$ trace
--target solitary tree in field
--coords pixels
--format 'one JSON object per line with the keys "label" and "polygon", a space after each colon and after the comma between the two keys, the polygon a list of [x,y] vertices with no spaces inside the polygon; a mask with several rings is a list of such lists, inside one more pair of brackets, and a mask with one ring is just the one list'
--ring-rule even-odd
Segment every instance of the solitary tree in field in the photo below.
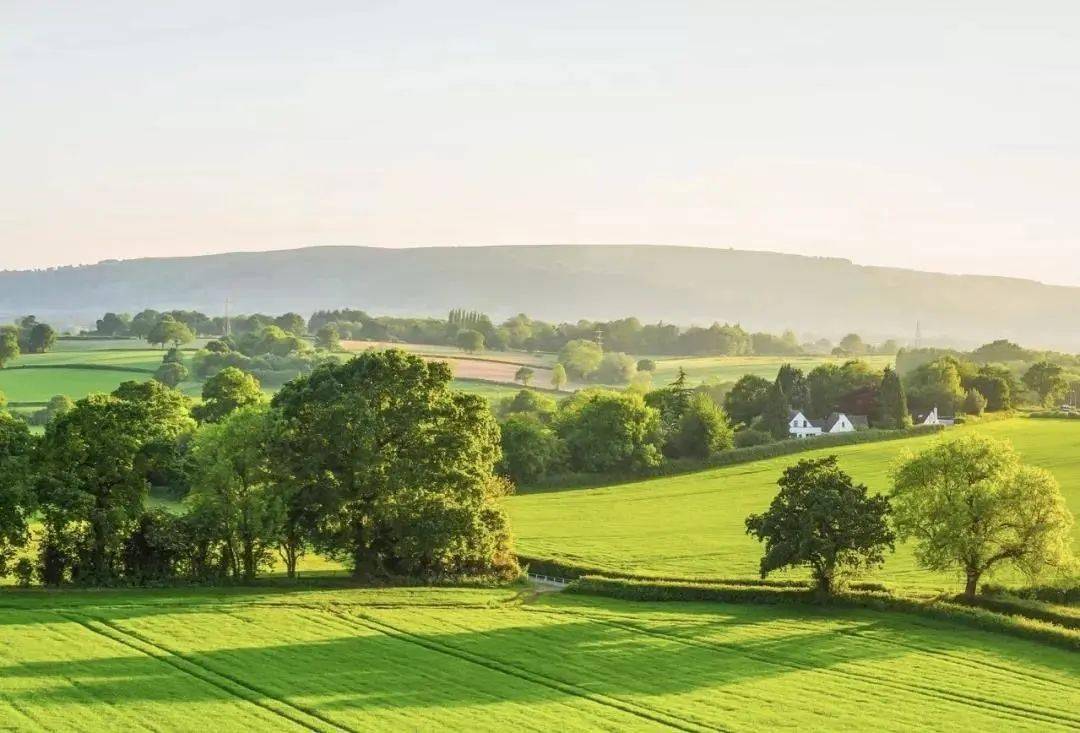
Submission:
{"label": "solitary tree in field", "polygon": [[19,330],[14,326],[0,326],[0,368],[4,367],[6,363],[16,358],[20,355],[19,341]]}
{"label": "solitary tree in field", "polygon": [[965,576],[965,594],[969,599],[975,596],[980,579],[1000,566],[1008,564],[1034,578],[1047,569],[1067,567],[1071,562],[1071,529],[1073,520],[1054,477],[1043,469],[1021,464],[1010,443],[975,434],[936,444],[915,455],[909,455],[894,472],[893,504],[897,531],[902,539],[914,538],[916,558],[923,567],[939,571],[959,569]]}
{"label": "solitary tree in field", "polygon": [[746,520],[747,533],[765,543],[765,553],[760,562],[760,571],[763,578],[773,571],[793,567],[809,567],[820,594],[833,592],[838,576],[883,565],[885,551],[894,549],[895,536],[888,526],[889,500],[881,495],[870,496],[865,485],[854,483],[851,477],[838,468],[836,456],[803,460],[785,470],[778,483],[780,490],[766,512],[749,516]]}
{"label": "solitary tree in field", "polygon": [[1067,391],[1068,383],[1065,377],[1063,368],[1059,365],[1044,361],[1033,364],[1022,377],[1023,384],[1038,394],[1041,402],[1045,405],[1050,403],[1060,397]]}
{"label": "solitary tree in field", "polygon": [[146,338],[149,343],[164,346],[171,343],[175,347],[193,341],[195,337],[190,328],[185,324],[176,320],[173,316],[166,314],[151,328]]}
{"label": "solitary tree in field", "polygon": [[478,353],[484,349],[484,337],[481,332],[471,329],[464,329],[458,332],[456,339],[457,346],[464,351],[468,353]]}
{"label": "solitary tree in field", "polygon": [[51,349],[55,343],[57,338],[57,333],[49,324],[41,323],[36,323],[29,331],[26,338],[29,353],[44,353]]}
{"label": "solitary tree in field", "polygon": [[554,365],[552,370],[551,383],[554,389],[561,390],[567,384],[567,376],[565,368],[561,363]]}
{"label": "solitary tree in field", "polygon": [[527,387],[535,374],[534,370],[526,366],[521,366],[515,373],[514,380],[520,382]]}

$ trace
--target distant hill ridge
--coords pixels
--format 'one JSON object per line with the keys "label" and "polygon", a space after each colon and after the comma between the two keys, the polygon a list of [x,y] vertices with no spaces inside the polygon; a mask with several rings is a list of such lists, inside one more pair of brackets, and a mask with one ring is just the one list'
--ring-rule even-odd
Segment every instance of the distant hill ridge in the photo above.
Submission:
{"label": "distant hill ridge", "polygon": [[634,315],[644,320],[706,325],[714,321],[739,322],[748,329],[777,331],[787,328],[835,337],[851,330],[873,338],[912,336],[919,321],[924,333],[971,343],[1006,337],[1033,347],[1080,351],[1076,314],[1080,313],[1080,289],[1006,277],[962,276],[858,265],[846,260],[754,251],[650,245],[548,245],[390,249],[370,247],[326,247],[175,258],[145,258],[47,270],[0,272],[0,317],[31,313],[57,320],[88,324],[106,310],[135,312],[143,308],[192,308],[218,314],[229,296],[234,313],[297,311],[306,315],[319,308],[357,307],[375,314],[442,315],[451,307],[478,309],[501,318],[521,311],[546,320],[606,319]]}

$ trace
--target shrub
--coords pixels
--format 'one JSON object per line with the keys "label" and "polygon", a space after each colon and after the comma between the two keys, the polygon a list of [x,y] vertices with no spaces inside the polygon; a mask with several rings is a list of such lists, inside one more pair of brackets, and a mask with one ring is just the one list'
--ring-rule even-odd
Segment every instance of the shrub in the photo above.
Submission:
{"label": "shrub", "polygon": [[655,372],[656,368],[656,363],[653,359],[644,358],[637,361],[636,368],[640,372]]}
{"label": "shrub", "polygon": [[765,445],[775,442],[771,434],[766,431],[750,428],[736,432],[733,439],[734,448],[747,448]]}
{"label": "shrub", "polygon": [[987,399],[977,390],[973,388],[967,391],[963,405],[963,412],[969,415],[981,416],[985,410],[987,405]]}

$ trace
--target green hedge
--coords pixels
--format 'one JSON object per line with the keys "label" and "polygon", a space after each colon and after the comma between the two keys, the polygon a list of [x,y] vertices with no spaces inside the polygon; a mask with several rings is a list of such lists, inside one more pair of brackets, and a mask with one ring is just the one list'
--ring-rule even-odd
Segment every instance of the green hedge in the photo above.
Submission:
{"label": "green hedge", "polygon": [[1027,600],[1031,600],[1060,605],[1080,605],[1080,586],[1041,586],[1011,587],[992,584],[983,584],[980,589],[982,594],[993,596],[1005,595]]}
{"label": "green hedge", "polygon": [[[517,558],[520,566],[527,567],[530,573],[572,580],[585,576],[590,576],[647,582],[679,583],[712,586],[766,587],[771,588],[803,590],[813,590],[813,584],[810,580],[790,579],[762,579],[754,577],[728,578],[693,578],[632,573],[585,565],[573,564],[550,558],[543,558],[519,554]],[[852,590],[884,592],[890,592],[890,588],[882,583],[872,582],[851,582],[846,587]]]}
{"label": "green hedge", "polygon": [[1076,420],[1080,419],[1080,413],[1074,412],[1050,411],[1042,411],[1038,412],[1031,412],[1028,417],[1042,419],[1055,419]]}
{"label": "green hedge", "polygon": [[953,602],[958,604],[972,606],[999,613],[1014,616],[1019,616],[1055,624],[1068,628],[1080,630],[1080,615],[1071,615],[1046,606],[1039,602],[998,596],[985,596],[981,595],[969,600],[962,596],[953,597]]}
{"label": "green hedge", "polygon": [[901,430],[874,429],[845,433],[824,435],[805,439],[788,439],[768,444],[727,450],[707,459],[669,459],[659,466],[645,473],[637,474],[597,474],[571,473],[555,475],[534,484],[519,487],[519,493],[525,493],[586,485],[593,487],[694,472],[816,450],[860,444],[881,442],[935,434],[942,431],[944,426],[917,426]]}
{"label": "green hedge", "polygon": [[144,374],[154,375],[155,371],[151,369],[118,365],[101,364],[71,363],[69,364],[47,364],[15,365],[6,367],[6,371],[23,370],[66,369],[120,372]]}
{"label": "green hedge", "polygon": [[583,576],[568,586],[567,592],[613,597],[625,600],[654,602],[677,601],[766,604],[772,605],[788,603],[911,613],[1055,645],[1074,651],[1080,651],[1080,630],[1022,616],[1004,614],[985,609],[934,598],[927,599],[867,591],[838,593],[823,599],[810,590],[761,586],[745,586],[697,583],[676,583]]}

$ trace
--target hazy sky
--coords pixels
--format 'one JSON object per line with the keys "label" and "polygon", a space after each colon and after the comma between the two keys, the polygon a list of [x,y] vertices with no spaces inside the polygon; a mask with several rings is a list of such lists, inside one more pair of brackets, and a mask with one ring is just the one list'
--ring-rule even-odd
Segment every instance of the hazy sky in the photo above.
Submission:
{"label": "hazy sky", "polygon": [[352,2],[69,2],[0,0],[0,270],[120,258],[335,244],[669,243],[759,249],[846,257],[861,263],[1020,276],[1080,286],[1080,2],[853,2],[498,1]]}

